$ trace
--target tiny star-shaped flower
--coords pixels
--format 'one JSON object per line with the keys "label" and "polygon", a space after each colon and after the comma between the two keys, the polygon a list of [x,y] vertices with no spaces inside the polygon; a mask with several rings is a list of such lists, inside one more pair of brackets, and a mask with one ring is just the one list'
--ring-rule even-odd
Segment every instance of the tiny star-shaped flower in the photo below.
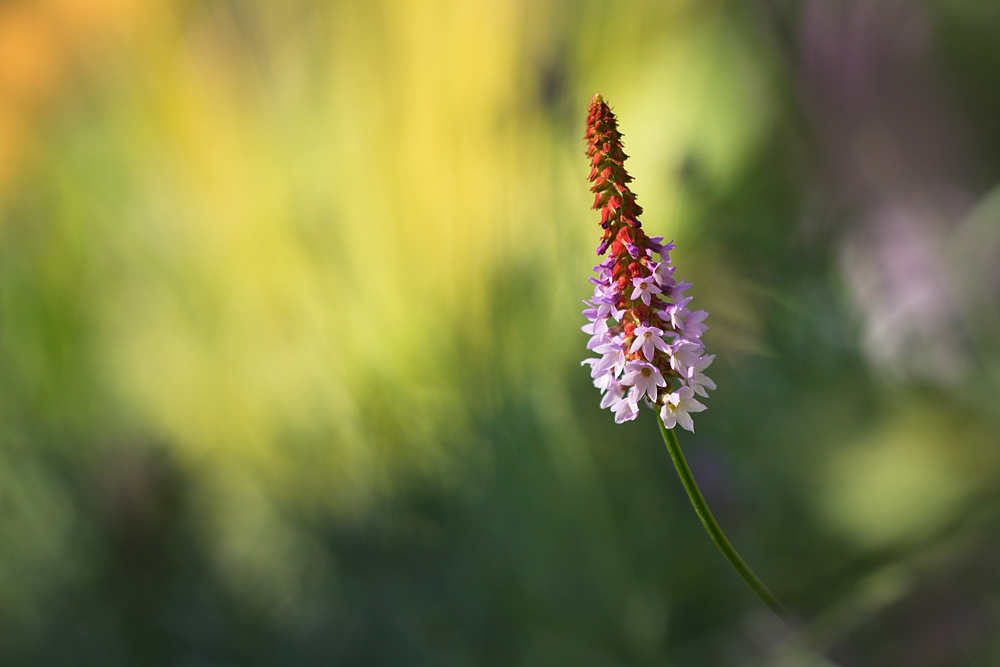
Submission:
{"label": "tiny star-shaped flower", "polygon": [[633,353],[641,348],[643,353],[647,360],[652,361],[655,349],[659,349],[665,353],[669,352],[670,348],[662,337],[664,333],[661,329],[655,327],[639,326],[634,329],[635,338],[628,352]]}
{"label": "tiny star-shaped flower", "polygon": [[692,299],[692,297],[688,297],[673,304],[669,304],[659,314],[661,318],[665,321],[669,320],[671,324],[676,330],[682,327],[684,320],[691,312],[685,307]]}
{"label": "tiny star-shaped flower", "polygon": [[621,423],[635,419],[638,413],[638,406],[635,399],[632,395],[635,392],[631,392],[628,396],[624,397],[615,404],[612,409],[615,414],[615,423]]}
{"label": "tiny star-shaped flower", "polygon": [[649,396],[650,400],[655,401],[657,396],[657,387],[666,387],[666,382],[659,370],[654,366],[646,362],[636,360],[626,363],[625,373],[621,380],[621,384],[634,386],[634,400],[638,401],[644,394]]}
{"label": "tiny star-shaped flower", "polygon": [[659,285],[663,285],[668,281],[672,280],[671,276],[675,270],[675,267],[669,265],[669,261],[665,261],[658,263],[653,271],[653,275],[655,282]]}
{"label": "tiny star-shaped flower", "polygon": [[679,328],[683,335],[690,339],[700,338],[708,328],[703,322],[708,317],[709,313],[703,310],[699,310],[691,313],[685,317]]}
{"label": "tiny star-shaped flower", "polygon": [[697,364],[700,359],[700,350],[703,349],[699,344],[684,338],[679,338],[669,346],[669,355],[671,368],[683,376],[687,378],[688,369]]}
{"label": "tiny star-shaped flower", "polygon": [[640,298],[646,306],[650,305],[651,298],[652,294],[657,294],[661,293],[661,289],[656,285],[651,275],[647,277],[639,277],[633,278],[633,282],[634,290],[629,298],[634,300]]}
{"label": "tiny star-shaped flower", "polygon": [[628,387],[622,385],[617,379],[612,379],[605,394],[602,398],[600,405],[601,409],[612,407],[622,400]]}
{"label": "tiny star-shaped flower", "polygon": [[666,400],[660,411],[660,415],[666,428],[673,428],[677,424],[693,433],[694,429],[693,420],[689,413],[704,411],[707,407],[693,397],[694,393],[691,388],[685,386],[667,395]]}
{"label": "tiny star-shaped flower", "polygon": [[688,385],[692,388],[695,393],[703,397],[707,397],[706,388],[712,390],[716,390],[716,384],[707,376],[702,371],[710,366],[716,355],[709,355],[702,358],[694,365],[689,368],[687,378]]}

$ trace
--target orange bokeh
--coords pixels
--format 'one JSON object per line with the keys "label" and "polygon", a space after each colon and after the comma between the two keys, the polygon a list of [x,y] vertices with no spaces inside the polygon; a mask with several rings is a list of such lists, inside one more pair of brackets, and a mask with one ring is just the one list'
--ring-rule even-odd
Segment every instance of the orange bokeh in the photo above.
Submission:
{"label": "orange bokeh", "polygon": [[44,2],[19,2],[0,6],[0,191],[7,186],[26,150],[39,119],[58,97],[59,92],[71,81],[70,73],[88,62],[92,54],[104,44],[109,34],[127,32],[135,27],[134,19],[139,15],[140,0],[48,0]]}

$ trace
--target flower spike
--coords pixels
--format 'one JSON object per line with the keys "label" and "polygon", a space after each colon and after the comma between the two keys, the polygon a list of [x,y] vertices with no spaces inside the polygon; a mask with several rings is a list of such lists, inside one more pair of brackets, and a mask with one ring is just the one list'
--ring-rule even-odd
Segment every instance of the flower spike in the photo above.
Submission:
{"label": "flower spike", "polygon": [[[682,294],[691,285],[675,281],[669,255],[675,244],[662,242],[662,237],[649,238],[638,221],[642,211],[628,185],[632,180],[623,165],[628,156],[624,153],[616,117],[600,95],[594,95],[588,111],[586,137],[595,210],[600,209],[603,234],[596,252],[604,258],[595,268],[598,277],[589,279],[597,288],[583,313],[589,321],[582,330],[592,336],[589,347],[604,357],[584,362],[591,364],[594,383],[604,394],[600,407],[614,410],[617,423],[636,418],[639,398],[646,396],[670,429],[676,424],[693,431],[693,423],[688,412],[704,409],[691,395],[707,396],[706,389],[715,389],[713,381],[702,373],[714,357],[703,355],[704,347],[700,339],[706,328],[707,311],[691,311],[686,307],[691,299]],[[634,388],[626,394],[624,387]]]}

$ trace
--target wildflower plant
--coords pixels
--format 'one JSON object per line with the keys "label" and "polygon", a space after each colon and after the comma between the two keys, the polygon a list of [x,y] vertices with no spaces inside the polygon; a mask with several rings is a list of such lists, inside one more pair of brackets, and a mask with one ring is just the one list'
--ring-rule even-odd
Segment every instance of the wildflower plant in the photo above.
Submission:
{"label": "wildflower plant", "polygon": [[684,294],[692,285],[675,279],[669,254],[675,245],[646,235],[639,220],[642,210],[628,186],[632,179],[624,168],[625,156],[616,117],[600,95],[594,95],[588,111],[586,137],[594,202],[593,208],[601,211],[600,225],[603,233],[596,252],[602,260],[594,269],[598,276],[589,278],[595,289],[582,314],[589,320],[581,329],[591,337],[586,348],[597,355],[581,362],[589,367],[594,384],[602,392],[601,408],[612,409],[616,424],[636,419],[643,404],[656,411],[660,430],[683,484],[702,523],[724,556],[755,593],[778,615],[788,618],[787,610],[743,561],[714,519],[690,471],[673,430],[676,425],[694,432],[693,414],[707,409],[695,396],[706,397],[717,385],[703,373],[716,357],[706,354],[701,338],[706,330],[707,311],[688,309],[692,298]]}

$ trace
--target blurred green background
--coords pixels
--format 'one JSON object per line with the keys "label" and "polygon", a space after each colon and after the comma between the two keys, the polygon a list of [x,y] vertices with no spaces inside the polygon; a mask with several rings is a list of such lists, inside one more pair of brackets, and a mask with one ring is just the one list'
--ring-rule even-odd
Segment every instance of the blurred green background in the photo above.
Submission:
{"label": "blurred green background", "polygon": [[[1000,665],[1000,5],[992,0],[527,1],[6,0],[0,14],[0,665],[408,665],[931,666]],[[647,231],[677,240],[674,262],[711,318],[705,338],[718,387],[682,444],[720,523],[757,572],[805,621],[795,636],[769,615],[713,548],[680,488],[651,413],[616,427],[587,376],[581,308],[598,238],[582,137],[587,102],[603,92],[618,115]]]}

